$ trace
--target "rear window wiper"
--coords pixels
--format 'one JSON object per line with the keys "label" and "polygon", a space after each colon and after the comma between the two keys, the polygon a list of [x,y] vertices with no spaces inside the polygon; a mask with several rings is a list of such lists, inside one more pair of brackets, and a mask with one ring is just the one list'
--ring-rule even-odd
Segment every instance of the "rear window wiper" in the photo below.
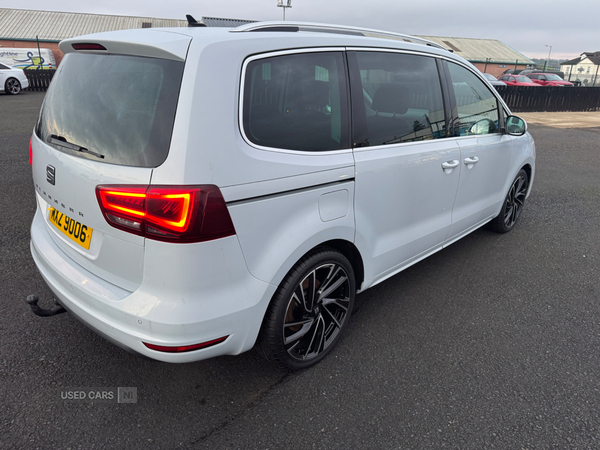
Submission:
{"label": "rear window wiper", "polygon": [[95,152],[91,151],[86,148],[69,142],[62,136],[51,134],[49,141],[50,143],[56,145],[72,150],[76,151],[90,154],[98,158],[103,159],[105,156]]}

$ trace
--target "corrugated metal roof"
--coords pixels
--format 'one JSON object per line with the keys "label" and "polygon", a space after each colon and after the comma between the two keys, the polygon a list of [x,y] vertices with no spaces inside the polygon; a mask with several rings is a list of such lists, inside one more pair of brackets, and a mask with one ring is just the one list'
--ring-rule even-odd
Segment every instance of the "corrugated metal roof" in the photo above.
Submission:
{"label": "corrugated metal roof", "polygon": [[236,27],[247,24],[256,22],[256,21],[237,19],[218,18],[210,17],[202,17],[202,22],[208,27]]}
{"label": "corrugated metal roof", "polygon": [[186,27],[188,21],[184,20],[143,17],[121,16],[28,10],[0,8],[0,39],[35,39],[37,35],[40,40],[57,41],[76,36],[98,32],[142,28],[142,23],[151,23],[151,28],[164,27]]}
{"label": "corrugated metal roof", "polygon": [[[144,23],[150,23],[152,28],[163,27],[187,27],[187,20],[91,14],[0,8],[0,39],[11,39],[34,40],[38,36],[40,40],[57,42],[66,38],[98,32],[142,28]],[[520,63],[529,64],[535,64],[531,60],[520,53],[497,40],[431,36],[417,36],[437,43],[446,48],[453,49],[455,53],[472,62],[485,62],[488,57],[491,63],[513,63],[518,59]],[[244,20],[203,17],[202,21],[208,26],[234,27],[253,22]]]}
{"label": "corrugated metal roof", "polygon": [[517,60],[522,64],[535,64],[534,62],[519,52],[504,44],[500,40],[486,39],[465,38],[430,36],[418,36],[433,41],[449,49],[454,50],[454,53],[472,62],[486,62],[487,57],[492,59],[488,62],[495,63],[513,63]]}

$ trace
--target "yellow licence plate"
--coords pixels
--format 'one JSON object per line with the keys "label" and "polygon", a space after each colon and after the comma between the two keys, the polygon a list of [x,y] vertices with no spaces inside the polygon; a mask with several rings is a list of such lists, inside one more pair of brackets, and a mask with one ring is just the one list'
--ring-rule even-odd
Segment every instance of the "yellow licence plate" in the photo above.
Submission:
{"label": "yellow licence plate", "polygon": [[65,215],[52,207],[49,207],[49,221],[66,236],[79,245],[89,251],[93,229]]}

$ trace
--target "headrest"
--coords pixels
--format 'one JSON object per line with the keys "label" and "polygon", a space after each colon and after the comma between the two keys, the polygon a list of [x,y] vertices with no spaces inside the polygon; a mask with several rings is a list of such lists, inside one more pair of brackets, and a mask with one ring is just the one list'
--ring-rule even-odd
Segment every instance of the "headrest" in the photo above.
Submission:
{"label": "headrest", "polygon": [[329,104],[329,83],[324,81],[314,80],[310,80],[302,82],[302,92],[305,104],[308,106],[319,107],[323,107]]}
{"label": "headrest", "polygon": [[383,84],[375,92],[371,108],[378,112],[401,114],[407,113],[408,107],[408,89],[400,85],[390,84]]}

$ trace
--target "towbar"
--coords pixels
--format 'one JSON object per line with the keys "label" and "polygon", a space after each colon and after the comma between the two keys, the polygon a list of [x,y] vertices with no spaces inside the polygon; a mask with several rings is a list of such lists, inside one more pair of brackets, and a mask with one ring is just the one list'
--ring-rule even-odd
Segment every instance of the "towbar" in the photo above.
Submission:
{"label": "towbar", "polygon": [[66,310],[54,299],[55,306],[51,308],[43,308],[38,305],[39,297],[34,294],[27,296],[26,300],[27,304],[31,307],[32,312],[37,315],[43,317],[48,317],[52,316],[66,312]]}

